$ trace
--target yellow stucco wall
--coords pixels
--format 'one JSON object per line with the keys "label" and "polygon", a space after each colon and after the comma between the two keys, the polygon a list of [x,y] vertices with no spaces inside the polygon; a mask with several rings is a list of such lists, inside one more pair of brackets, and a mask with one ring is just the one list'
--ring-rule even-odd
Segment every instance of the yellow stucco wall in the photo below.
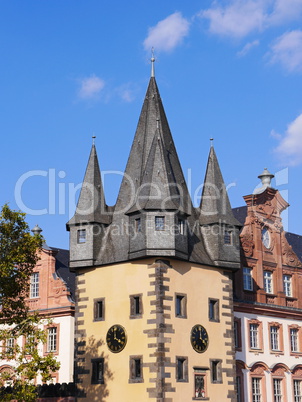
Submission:
{"label": "yellow stucco wall", "polygon": [[[86,394],[86,401],[107,401],[140,402],[151,399],[147,389],[155,387],[156,372],[150,373],[149,364],[156,362],[156,356],[149,357],[156,349],[149,344],[156,343],[156,339],[143,332],[157,327],[154,321],[154,309],[154,276],[155,270],[152,265],[156,259],[149,259],[101,267],[83,271],[83,275],[78,275],[79,304],[78,304],[80,315],[77,329],[81,331],[76,341],[86,341],[86,345],[79,356],[84,359],[83,364],[89,372],[79,376]],[[172,325],[173,333],[164,333],[166,352],[165,357],[169,359],[173,365],[177,356],[184,356],[188,358],[188,382],[176,382],[176,367],[165,367],[165,381],[171,385],[175,392],[166,392],[164,401],[192,401],[194,389],[194,375],[193,367],[209,367],[211,359],[221,359],[223,369],[232,369],[232,364],[226,360],[232,359],[232,347],[231,340],[225,338],[226,329],[231,330],[230,310],[222,306],[228,306],[227,292],[222,290],[229,281],[222,270],[170,259],[170,267],[164,275],[165,297],[165,323]],[[127,331],[127,344],[124,350],[119,353],[112,353],[105,343],[107,330],[114,324],[121,324]],[[207,370],[207,393],[212,401],[230,401],[227,397],[229,389],[235,389],[227,383],[231,380],[223,373],[223,384],[212,384],[209,370]],[[209,337],[209,348],[203,353],[198,353],[193,350],[190,341],[191,328],[196,324],[202,324],[207,330]],[[144,364],[143,371],[144,383],[129,383],[129,356],[142,355]],[[91,358],[105,357],[105,385],[91,385]],[[130,319],[130,302],[129,295],[142,294],[143,310],[142,318]],[[187,294],[187,319],[179,318],[175,316],[175,293]],[[95,298],[105,298],[105,321],[93,321],[93,304]],[[208,316],[208,298],[219,299],[220,322],[210,322]]]}

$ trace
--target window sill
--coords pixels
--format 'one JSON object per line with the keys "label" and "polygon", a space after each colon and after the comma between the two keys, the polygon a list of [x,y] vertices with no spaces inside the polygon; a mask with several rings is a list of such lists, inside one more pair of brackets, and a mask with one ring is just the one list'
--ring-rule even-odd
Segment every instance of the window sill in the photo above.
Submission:
{"label": "window sill", "polygon": [[131,315],[130,314],[129,319],[138,319],[142,318],[142,314],[138,314],[136,315]]}
{"label": "window sill", "polygon": [[250,348],[249,351],[249,352],[257,354],[265,352],[263,350],[263,349]]}
{"label": "window sill", "polygon": [[144,381],[144,379],[142,378],[137,378],[135,379],[129,379],[128,383],[131,384],[139,383],[143,383]]}

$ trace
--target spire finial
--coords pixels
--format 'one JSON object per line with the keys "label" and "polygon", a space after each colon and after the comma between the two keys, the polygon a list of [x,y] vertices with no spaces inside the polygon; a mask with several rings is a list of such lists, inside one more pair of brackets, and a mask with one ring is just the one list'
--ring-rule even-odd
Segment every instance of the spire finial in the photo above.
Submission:
{"label": "spire finial", "polygon": [[214,138],[210,138],[210,143],[211,149],[213,146],[213,144]]}
{"label": "spire finial", "polygon": [[154,53],[154,47],[152,47],[151,52],[151,77],[155,77],[155,73],[154,64],[155,60]]}
{"label": "spire finial", "polygon": [[95,139],[96,137],[93,133],[92,140],[92,144],[94,147],[95,143]]}

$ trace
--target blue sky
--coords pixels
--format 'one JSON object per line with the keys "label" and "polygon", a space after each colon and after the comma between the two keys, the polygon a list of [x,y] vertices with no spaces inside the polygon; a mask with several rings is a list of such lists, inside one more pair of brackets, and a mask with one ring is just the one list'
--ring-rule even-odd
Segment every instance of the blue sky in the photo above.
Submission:
{"label": "blue sky", "polygon": [[302,234],[302,194],[301,190],[302,160],[302,0],[269,0],[165,1],[39,0],[2,0],[0,18],[1,81],[0,102],[1,109],[0,126],[2,143],[0,204],[9,203],[12,208],[26,210],[29,226],[40,225],[49,246],[68,248],[68,238],[64,225],[73,214],[79,186],[83,178],[92,142],[91,136],[95,135],[100,165],[103,172],[106,200],[109,205],[115,204],[121,173],[125,167],[150,75],[151,47],[155,49],[156,78],[182,166],[193,196],[204,178],[211,137],[217,154],[233,207],[244,205],[242,196],[252,193],[259,182],[257,177],[266,166],[277,177],[272,183],[292,205],[284,216],[286,230]]}

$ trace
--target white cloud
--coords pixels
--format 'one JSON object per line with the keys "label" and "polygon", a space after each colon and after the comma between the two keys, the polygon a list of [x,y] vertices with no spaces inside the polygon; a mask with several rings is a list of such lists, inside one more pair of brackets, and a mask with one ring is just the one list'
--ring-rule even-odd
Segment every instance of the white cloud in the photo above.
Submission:
{"label": "white cloud", "polygon": [[300,114],[295,120],[288,125],[285,135],[281,137],[280,142],[278,146],[275,150],[276,154],[280,157],[282,161],[290,165],[297,165],[302,163],[302,114]]}
{"label": "white cloud", "polygon": [[128,103],[129,103],[135,100],[137,93],[139,90],[139,88],[134,84],[130,83],[126,83],[117,88],[116,91],[119,97],[124,101]]}
{"label": "white cloud", "polygon": [[163,20],[159,21],[154,27],[149,28],[147,38],[143,41],[144,49],[150,52],[151,48],[154,47],[156,52],[163,51],[172,51],[175,47],[181,43],[184,37],[188,34],[189,28],[189,22],[184,18],[180,12],[175,12]]}
{"label": "white cloud", "polygon": [[273,5],[273,9],[271,14],[268,19],[270,24],[280,24],[289,21],[299,19],[302,12],[302,0],[275,0]]}
{"label": "white cloud", "polygon": [[231,0],[226,2],[226,5],[219,5],[219,2],[213,2],[213,6],[208,9],[202,10],[199,14],[200,17],[209,20],[209,29],[211,33],[236,38],[242,38],[254,32],[260,32],[273,26],[283,24],[290,21],[300,19],[302,11],[302,0]]}
{"label": "white cloud", "polygon": [[78,96],[82,99],[91,99],[96,97],[101,91],[104,88],[105,84],[104,80],[94,75],[92,75],[92,76],[84,78],[80,81],[80,88],[78,92]]}
{"label": "white cloud", "polygon": [[260,40],[255,40],[253,41],[248,43],[243,47],[241,51],[237,52],[237,56],[239,57],[243,57],[253,48],[258,46],[260,42],[258,41]]}
{"label": "white cloud", "polygon": [[227,6],[223,7],[216,4],[211,8],[201,11],[198,16],[209,20],[210,26],[209,25],[210,32],[215,34],[237,38],[242,38],[254,31],[260,31],[263,29],[266,18],[265,6],[267,1],[263,0],[232,0]]}
{"label": "white cloud", "polygon": [[295,30],[286,33],[279,37],[275,41],[271,47],[271,51],[268,55],[271,63],[279,63],[289,72],[297,72],[302,71],[302,30]]}

